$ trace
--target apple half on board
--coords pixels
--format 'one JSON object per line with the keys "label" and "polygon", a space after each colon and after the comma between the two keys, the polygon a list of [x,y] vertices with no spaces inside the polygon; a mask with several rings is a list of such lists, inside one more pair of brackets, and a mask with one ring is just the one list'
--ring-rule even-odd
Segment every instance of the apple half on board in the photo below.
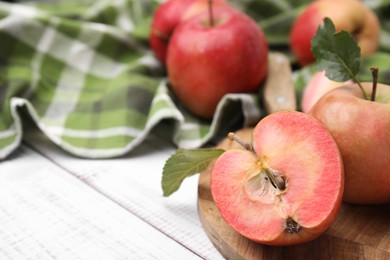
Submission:
{"label": "apple half on board", "polygon": [[[262,119],[253,130],[253,144],[242,144],[245,149],[234,149],[228,150],[218,157],[213,167],[211,175],[211,192],[215,203],[223,219],[235,230],[242,235],[256,242],[269,245],[291,245],[305,243],[318,237],[327,230],[333,222],[340,208],[344,189],[344,169],[340,153],[334,140],[326,128],[310,115],[295,111],[284,111],[271,114]],[[239,142],[243,142],[232,133],[230,137]]]}

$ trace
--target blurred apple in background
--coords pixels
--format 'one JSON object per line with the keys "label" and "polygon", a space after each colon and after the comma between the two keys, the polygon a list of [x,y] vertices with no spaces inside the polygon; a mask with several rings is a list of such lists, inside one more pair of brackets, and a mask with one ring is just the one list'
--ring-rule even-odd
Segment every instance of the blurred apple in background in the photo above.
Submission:
{"label": "blurred apple in background", "polygon": [[[378,204],[390,202],[390,97],[390,86],[381,84],[377,84],[376,97],[375,101],[366,100],[363,96],[362,91],[355,85],[344,86],[332,90],[319,99],[310,112],[310,114],[321,122],[330,132],[334,138],[340,150],[343,160],[345,168],[345,189],[343,199],[347,202],[358,204]],[[372,83],[362,83],[363,87],[370,96],[372,92]]]}
{"label": "blurred apple in background", "polygon": [[[166,53],[168,45],[169,39],[175,28],[180,22],[189,18],[200,12],[201,12],[208,8],[208,0],[167,0],[160,4],[153,15],[153,19],[151,25],[151,31],[149,40],[151,48],[159,61],[165,64],[166,58]],[[213,0],[213,5],[227,5],[226,0]]]}
{"label": "blurred apple in background", "polygon": [[301,108],[303,112],[308,113],[315,103],[325,94],[331,90],[344,85],[349,85],[353,83],[352,81],[340,82],[333,81],[326,77],[324,71],[320,71],[315,73],[312,77],[307,85],[305,86],[302,98],[301,104]]}
{"label": "blurred apple in background", "polygon": [[345,30],[353,35],[356,39],[361,49],[361,55],[366,56],[376,51],[379,43],[381,26],[375,13],[358,0],[317,0],[310,4],[306,8],[295,21],[291,30],[290,37],[290,47],[298,62],[302,66],[315,62],[314,56],[311,51],[311,41],[316,32],[319,25],[322,24],[324,17],[329,17],[334,23],[337,31]]}
{"label": "blurred apple in background", "polygon": [[256,93],[260,87],[267,74],[268,58],[268,46],[264,33],[255,21],[240,11],[225,7],[214,7],[211,12],[203,12],[179,24],[172,35],[168,48],[167,63],[168,76],[173,92],[188,110],[197,116],[208,119],[212,119],[218,103],[226,93]]}

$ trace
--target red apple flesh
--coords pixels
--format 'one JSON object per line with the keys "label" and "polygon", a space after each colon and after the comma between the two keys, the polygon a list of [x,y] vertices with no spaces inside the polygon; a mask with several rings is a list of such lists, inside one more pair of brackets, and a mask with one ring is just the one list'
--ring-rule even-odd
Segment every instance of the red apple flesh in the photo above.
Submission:
{"label": "red apple flesh", "polygon": [[361,55],[366,56],[376,51],[379,44],[381,27],[378,18],[374,12],[358,0],[317,0],[310,3],[307,7],[297,18],[292,27],[290,34],[290,47],[299,64],[303,66],[314,62],[315,59],[311,51],[311,41],[317,30],[319,25],[323,23],[324,17],[329,17],[335,25],[337,31],[345,30],[351,33],[356,39],[361,49]]}
{"label": "red apple flesh", "polygon": [[[256,242],[271,245],[291,245],[304,243],[314,239],[321,235],[333,222],[340,208],[343,191],[343,163],[337,145],[328,131],[316,120],[306,113],[284,111],[271,114],[261,120],[253,130],[253,150],[233,149],[225,151],[215,162],[211,176],[211,190],[214,201],[224,220],[234,229],[242,235]],[[272,176],[267,175],[267,171],[276,178],[276,182],[271,183]],[[285,183],[280,184],[280,180]]]}
{"label": "red apple flesh", "polygon": [[256,93],[267,75],[268,47],[264,33],[256,22],[243,13],[233,9],[220,7],[213,9],[214,24],[210,25],[210,17],[208,12],[204,12],[180,24],[172,35],[168,49],[167,64],[168,76],[172,90],[185,107],[195,115],[203,118],[212,119],[219,102],[226,93]]}
{"label": "red apple flesh", "polygon": [[[188,19],[193,16],[200,12],[205,11],[208,7],[208,0],[166,0],[158,6],[153,16],[151,27],[151,31],[149,39],[150,46],[154,54],[159,61],[165,64],[166,60],[167,51],[169,40],[174,30],[179,23],[184,20]],[[213,5],[219,5],[226,4],[226,0],[213,0]]]}
{"label": "red apple flesh", "polygon": [[[361,90],[355,85],[351,85],[338,88],[327,93],[316,103],[309,113],[324,124],[334,137],[339,148],[345,165],[345,186],[344,201],[356,204],[380,204],[390,202],[390,86],[381,84],[378,84],[376,98],[375,102],[364,99]],[[370,97],[373,83],[361,83]]]}

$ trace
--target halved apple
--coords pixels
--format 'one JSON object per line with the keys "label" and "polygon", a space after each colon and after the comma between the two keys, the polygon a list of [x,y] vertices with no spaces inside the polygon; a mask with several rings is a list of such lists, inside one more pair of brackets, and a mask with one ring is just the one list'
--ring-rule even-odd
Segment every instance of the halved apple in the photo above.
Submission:
{"label": "halved apple", "polygon": [[[343,193],[344,181],[344,172],[343,163],[336,143],[326,128],[310,115],[300,112],[290,111],[272,113],[261,120],[253,130],[253,144],[243,144],[244,149],[231,149],[223,153],[216,161],[211,174],[211,190],[214,201],[223,218],[231,227],[244,236],[256,242],[271,245],[290,245],[303,243],[314,239],[321,235],[333,222],[340,208]],[[231,134],[231,139],[239,139],[235,135]]]}

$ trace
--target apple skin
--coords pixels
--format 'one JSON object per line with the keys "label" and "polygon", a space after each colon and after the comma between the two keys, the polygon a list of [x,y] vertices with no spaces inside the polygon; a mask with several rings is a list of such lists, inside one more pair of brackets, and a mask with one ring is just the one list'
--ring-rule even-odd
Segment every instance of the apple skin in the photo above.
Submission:
{"label": "apple skin", "polygon": [[218,7],[213,9],[215,25],[209,27],[209,17],[208,12],[204,12],[180,24],[172,35],[168,49],[167,64],[168,76],[172,90],[184,106],[196,116],[207,119],[211,119],[219,102],[226,93],[256,93],[259,89],[267,74],[268,66],[268,46],[265,35],[257,23],[242,12],[229,8]]}
{"label": "apple skin", "polygon": [[[169,39],[177,25],[182,21],[186,20],[208,8],[208,0],[166,0],[159,5],[153,15],[153,18],[151,24],[149,42],[151,48],[155,56],[161,63],[165,64]],[[226,0],[213,0],[213,5],[217,6],[222,5],[227,5]]]}
{"label": "apple skin", "polygon": [[325,94],[331,90],[344,85],[349,85],[353,83],[351,80],[343,82],[339,82],[333,81],[329,79],[325,75],[325,71],[319,71],[314,74],[305,88],[303,94],[301,104],[301,108],[303,112],[308,113],[315,103]]}
{"label": "apple skin", "polygon": [[303,12],[298,17],[291,28],[290,37],[290,47],[292,52],[295,56],[299,64],[303,66],[313,63],[315,59],[311,51],[311,41],[317,31],[319,25],[323,23],[324,17],[329,17],[335,25],[337,31],[345,30],[351,33],[356,39],[361,49],[362,56],[366,56],[376,51],[379,45],[381,26],[378,18],[375,13],[358,0],[316,0],[307,6]]}
{"label": "apple skin", "polygon": [[[311,115],[316,118],[330,131],[339,147],[345,166],[345,184],[344,201],[355,204],[381,204],[390,202],[390,90],[390,86],[378,84],[376,98],[377,101],[373,102],[364,99],[360,89],[355,85],[351,85],[334,89],[323,96],[314,106],[310,112]],[[362,83],[368,94],[371,95],[372,83]]]}
{"label": "apple skin", "polygon": [[[344,185],[344,176],[342,159],[336,143],[326,128],[311,116],[305,113],[293,111],[284,111],[270,114],[261,120],[255,127],[253,131],[253,150],[237,149],[231,149],[226,151],[216,160],[211,173],[211,192],[215,203],[223,219],[236,231],[249,239],[262,244],[283,246],[300,244],[313,240],[325,232],[335,219],[340,209]],[[280,190],[273,186],[267,178],[261,174],[266,169],[277,170],[286,182],[285,189]],[[294,225],[292,220],[296,221],[298,229],[293,229]]]}

